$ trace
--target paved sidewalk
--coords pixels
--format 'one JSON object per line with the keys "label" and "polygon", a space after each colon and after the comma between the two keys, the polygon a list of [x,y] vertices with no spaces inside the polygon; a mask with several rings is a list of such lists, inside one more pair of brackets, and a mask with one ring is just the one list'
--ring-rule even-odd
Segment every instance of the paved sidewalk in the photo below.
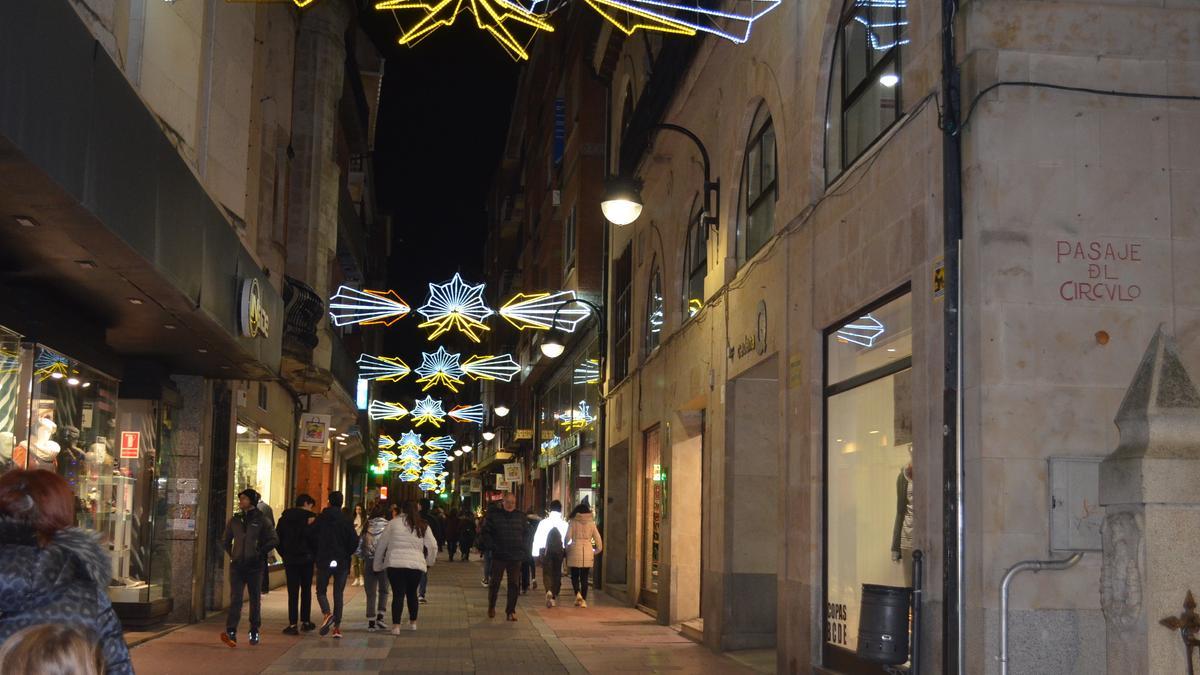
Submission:
{"label": "paved sidewalk", "polygon": [[[559,608],[547,609],[541,589],[520,598],[517,623],[503,620],[503,586],[497,619],[487,619],[487,590],[480,585],[481,563],[448,562],[444,555],[431,572],[427,604],[421,605],[417,632],[404,631],[400,636],[367,632],[363,591],[358,587],[348,587],[342,641],[311,634],[293,638],[279,633],[286,624],[286,592],[277,589],[263,599],[263,644],[251,648],[245,641],[246,624],[243,618],[239,647],[233,651],[219,642],[223,616],[182,628],[133,648],[132,653],[137,673],[176,675],[222,673],[555,673],[668,672],[718,674],[755,672],[728,657],[716,655],[634,609],[624,607],[593,589],[590,609],[573,608],[569,584],[565,584]],[[315,620],[320,617],[314,600]]]}

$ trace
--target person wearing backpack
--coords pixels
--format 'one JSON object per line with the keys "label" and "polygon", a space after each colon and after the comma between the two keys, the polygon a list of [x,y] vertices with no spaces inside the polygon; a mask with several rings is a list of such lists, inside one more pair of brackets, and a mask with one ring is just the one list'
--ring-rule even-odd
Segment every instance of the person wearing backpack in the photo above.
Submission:
{"label": "person wearing backpack", "polygon": [[539,523],[533,539],[532,554],[541,558],[543,570],[543,584],[546,590],[546,607],[551,608],[556,606],[557,597],[561,589],[562,564],[565,553],[564,543],[569,524],[563,519],[561,501],[555,500],[550,503],[548,516]]}
{"label": "person wearing backpack", "polygon": [[366,616],[368,620],[368,631],[386,630],[384,614],[388,606],[389,590],[389,582],[386,570],[376,572],[373,564],[378,542],[389,523],[387,516],[389,511],[385,505],[376,505],[371,512],[361,539],[357,554],[363,562],[363,574],[366,598]]}

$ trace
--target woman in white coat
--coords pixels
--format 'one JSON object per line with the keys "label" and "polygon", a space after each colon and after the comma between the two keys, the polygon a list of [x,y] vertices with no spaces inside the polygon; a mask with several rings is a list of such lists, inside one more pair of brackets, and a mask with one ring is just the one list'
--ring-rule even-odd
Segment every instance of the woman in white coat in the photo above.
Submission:
{"label": "woman in white coat", "polygon": [[594,556],[603,550],[603,543],[588,501],[586,497],[573,511],[568,523],[565,541],[566,561],[569,568],[572,586],[576,593],[575,606],[586,608],[590,574],[594,561]]}
{"label": "woman in white coat", "polygon": [[419,606],[418,589],[422,576],[435,561],[438,549],[433,533],[420,516],[415,501],[403,504],[398,515],[389,522],[376,544],[373,566],[376,571],[386,570],[393,594],[391,609],[393,626],[391,634],[399,636],[403,611],[402,603],[407,600],[410,630],[416,630]]}

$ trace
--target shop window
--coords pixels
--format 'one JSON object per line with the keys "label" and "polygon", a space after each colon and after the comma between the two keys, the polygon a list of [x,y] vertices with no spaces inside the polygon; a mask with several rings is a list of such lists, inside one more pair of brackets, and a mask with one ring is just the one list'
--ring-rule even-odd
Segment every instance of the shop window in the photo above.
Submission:
{"label": "shop window", "polygon": [[906,0],[852,0],[841,18],[836,39],[828,102],[826,132],[826,181],[835,179],[872,145],[901,115],[901,50],[907,42]]}
{"label": "shop window", "polygon": [[619,382],[628,375],[631,350],[630,334],[631,330],[631,299],[632,265],[631,245],[627,244],[625,248],[613,264],[613,322],[612,375],[614,383]]}
{"label": "shop window", "polygon": [[548,387],[537,396],[536,437],[540,439],[538,449],[538,465],[547,470],[548,494],[564,503],[569,509],[587,496],[597,518],[601,517],[594,491],[599,487],[600,472],[596,464],[600,408],[598,343],[594,338],[588,345],[562,360],[560,369],[551,375]]}
{"label": "shop window", "polygon": [[261,495],[261,501],[271,506],[277,517],[286,506],[286,485],[288,473],[287,447],[276,440],[273,435],[247,421],[239,421],[237,425],[237,436],[234,472],[233,504],[236,511],[236,494],[248,488],[253,489]]}
{"label": "shop window", "polygon": [[16,441],[18,409],[18,402],[20,398],[20,374],[22,359],[22,349],[19,336],[0,327],[0,471],[6,470],[12,461],[12,454]]}
{"label": "shop window", "polygon": [[652,265],[647,294],[645,330],[645,352],[648,357],[660,346],[664,322],[664,301],[662,291],[661,269],[656,260]]}
{"label": "shop window", "polygon": [[737,239],[738,259],[742,262],[752,257],[773,234],[775,203],[777,199],[777,156],[774,127],[765,103],[760,105],[755,115],[747,145],[739,198],[740,206]]}
{"label": "shop window", "polygon": [[577,209],[573,205],[564,223],[563,232],[563,277],[566,278],[575,268],[576,255]]}
{"label": "shop window", "polygon": [[662,523],[665,507],[664,470],[662,465],[659,426],[644,432],[643,493],[645,501],[643,512],[642,586],[639,600],[644,605],[655,607],[660,573]]}
{"label": "shop window", "polygon": [[914,547],[914,530],[925,527],[915,521],[912,508],[913,492],[912,337],[911,296],[906,294],[870,309],[826,332],[825,416],[826,420],[825,567],[824,664],[846,671],[858,670],[856,654],[862,584],[911,587],[911,554]]}
{"label": "shop window", "polygon": [[683,312],[684,317],[689,318],[696,315],[703,307],[705,298],[704,285],[707,272],[707,229],[703,221],[703,212],[701,211],[694,216],[688,229],[685,254]]}

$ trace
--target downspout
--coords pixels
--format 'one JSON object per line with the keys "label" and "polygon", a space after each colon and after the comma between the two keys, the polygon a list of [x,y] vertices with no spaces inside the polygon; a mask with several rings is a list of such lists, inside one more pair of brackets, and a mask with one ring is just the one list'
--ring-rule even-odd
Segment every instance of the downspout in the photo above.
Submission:
{"label": "downspout", "polygon": [[964,596],[964,516],[962,434],[961,426],[962,404],[961,279],[960,258],[963,224],[961,139],[959,132],[961,98],[959,72],[956,58],[954,25],[958,4],[957,0],[941,0],[942,92],[945,107],[942,112],[943,218],[943,252],[945,283],[943,314],[943,340],[944,348],[942,470],[943,502],[943,620],[942,672],[952,675],[965,673],[964,648],[965,607]]}
{"label": "downspout", "polygon": [[1013,580],[1017,574],[1023,571],[1030,570],[1035,572],[1047,570],[1065,570],[1077,564],[1084,555],[1080,551],[1068,558],[1063,560],[1025,561],[1020,562],[1011,567],[1004,575],[1000,589],[1000,618],[999,659],[1001,675],[1008,675],[1008,615],[1009,591]]}

